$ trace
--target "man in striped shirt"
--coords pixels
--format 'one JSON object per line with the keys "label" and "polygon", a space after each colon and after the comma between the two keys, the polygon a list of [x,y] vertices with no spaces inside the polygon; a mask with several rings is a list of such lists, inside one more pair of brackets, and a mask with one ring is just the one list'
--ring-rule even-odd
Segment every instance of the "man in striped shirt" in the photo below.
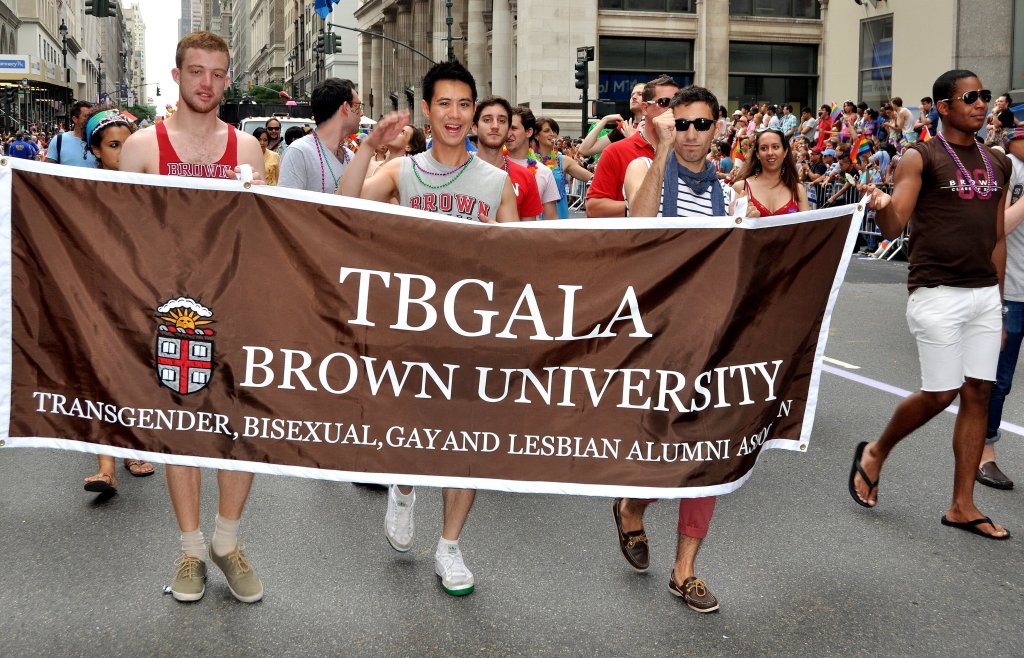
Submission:
{"label": "man in striped shirt", "polygon": [[[692,86],[677,90],[669,103],[669,110],[651,119],[657,136],[654,159],[637,158],[627,166],[624,185],[627,206],[632,217],[650,217],[725,216],[724,193],[714,166],[707,158],[715,132],[714,128],[719,109],[717,98],[708,89]],[[671,593],[684,599],[691,609],[701,613],[719,610],[718,602],[705,583],[695,575],[695,560],[702,541],[706,536],[715,505],[715,497],[680,499],[679,507],[677,553],[669,587]],[[648,543],[643,524],[643,514],[650,500],[617,499],[613,508],[622,553],[634,570],[643,571],[649,566]]]}

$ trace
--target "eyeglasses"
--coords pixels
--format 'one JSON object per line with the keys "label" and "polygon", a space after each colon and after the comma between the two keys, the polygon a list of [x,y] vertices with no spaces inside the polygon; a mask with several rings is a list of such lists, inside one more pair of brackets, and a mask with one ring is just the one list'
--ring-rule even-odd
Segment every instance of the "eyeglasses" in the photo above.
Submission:
{"label": "eyeglasses", "polygon": [[646,103],[651,104],[655,104],[662,108],[668,108],[671,102],[671,97],[662,97],[649,101],[645,101]]}
{"label": "eyeglasses", "polygon": [[278,126],[279,127],[273,127],[267,126],[266,129],[268,131],[279,131],[282,129]]}
{"label": "eyeglasses", "polygon": [[356,102],[350,104],[352,111],[356,112],[361,111],[363,107],[363,103],[361,102]]}
{"label": "eyeglasses", "polygon": [[678,132],[684,132],[688,131],[691,125],[699,132],[705,132],[712,128],[715,124],[714,120],[707,118],[700,118],[692,120],[680,118],[676,118],[675,121],[675,127]]}
{"label": "eyeglasses", "polygon": [[967,105],[974,105],[980,97],[985,103],[989,103],[991,101],[992,95],[991,91],[986,89],[968,91],[960,96],[949,99],[943,99],[938,102],[945,102],[950,103],[955,100],[961,100]]}

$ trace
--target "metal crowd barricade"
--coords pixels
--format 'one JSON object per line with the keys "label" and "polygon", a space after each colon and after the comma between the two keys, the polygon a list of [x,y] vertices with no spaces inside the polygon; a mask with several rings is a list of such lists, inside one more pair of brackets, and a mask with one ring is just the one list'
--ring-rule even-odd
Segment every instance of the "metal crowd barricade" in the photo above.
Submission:
{"label": "metal crowd barricade", "polygon": [[[824,202],[839,194],[834,202],[828,205],[838,206],[856,203],[860,200],[860,196],[854,186],[850,186],[839,195],[845,183],[841,182],[833,182],[826,185],[815,185],[804,183],[809,198],[815,198],[814,208],[823,207]],[[909,225],[898,237],[890,241],[886,247],[878,257],[880,259],[891,260],[900,252],[906,252],[909,248]],[[880,244],[884,239],[875,221],[875,213],[872,209],[864,214],[859,233],[867,239],[873,235]],[[891,195],[893,191],[893,185],[880,185],[876,187]]]}
{"label": "metal crowd barricade", "polygon": [[590,181],[584,182],[570,177],[571,183],[570,190],[568,194],[569,211],[579,211],[584,209],[586,195],[590,185]]}

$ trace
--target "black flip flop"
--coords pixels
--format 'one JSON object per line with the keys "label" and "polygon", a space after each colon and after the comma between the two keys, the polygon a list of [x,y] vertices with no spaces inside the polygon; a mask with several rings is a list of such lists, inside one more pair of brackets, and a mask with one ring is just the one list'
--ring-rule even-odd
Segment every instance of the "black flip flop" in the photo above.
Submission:
{"label": "black flip flop", "polygon": [[864,450],[869,442],[865,441],[858,444],[856,448],[852,464],[848,481],[848,487],[851,496],[857,504],[867,508],[873,508],[874,506],[861,499],[857,493],[855,485],[855,476],[859,474],[869,488],[868,495],[870,496],[871,491],[878,487],[878,481],[873,481],[869,478],[861,465],[861,461]]}
{"label": "black flip flop", "polygon": [[1006,535],[998,536],[987,533],[979,529],[978,526],[986,523],[995,528],[995,525],[990,518],[986,516],[966,522],[960,522],[950,521],[944,514],[941,520],[942,525],[966,531],[993,540],[1005,540],[1011,537],[1010,533],[1007,529]]}

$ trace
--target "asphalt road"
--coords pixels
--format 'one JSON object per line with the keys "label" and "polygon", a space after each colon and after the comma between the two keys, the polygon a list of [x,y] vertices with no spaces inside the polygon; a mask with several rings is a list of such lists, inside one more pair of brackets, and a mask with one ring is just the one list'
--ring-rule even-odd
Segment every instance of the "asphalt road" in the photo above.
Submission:
{"label": "asphalt road", "polygon": [[[481,492],[461,546],[477,579],[477,592],[460,599],[443,594],[433,573],[432,553],[440,527],[440,494],[422,489],[417,507],[418,542],[408,555],[394,553],[383,538],[384,494],[347,484],[258,476],[242,527],[249,553],[264,582],[267,596],[258,605],[236,603],[213,567],[205,599],[185,605],[162,593],[178,551],[176,527],[162,478],[132,479],[119,466],[120,494],[102,503],[81,490],[81,478],[95,471],[94,456],[38,449],[0,450],[0,552],[7,564],[0,576],[0,656],[290,656],[323,655],[413,656],[908,655],[916,656],[1021,655],[1024,650],[1024,520],[1021,490],[1006,492],[977,487],[979,506],[1016,533],[1009,542],[990,541],[939,525],[951,495],[953,414],[944,413],[898,448],[883,471],[878,508],[868,511],[853,504],[845,488],[855,443],[878,435],[898,401],[896,395],[832,374],[824,374],[813,440],[807,454],[768,450],[745,487],[721,499],[697,568],[723,606],[718,614],[696,615],[666,590],[674,552],[675,504],[652,505],[646,520],[652,543],[652,569],[645,575],[633,574],[618,552],[608,499]],[[858,368],[840,369],[911,391],[919,386],[915,349],[904,322],[906,264],[853,260],[837,306],[827,356]],[[999,464],[1024,487],[1024,437],[1009,432],[999,448]],[[203,496],[204,531],[211,535],[216,498],[211,472]],[[1006,405],[1005,420],[1024,426],[1024,405],[1016,391]]]}

